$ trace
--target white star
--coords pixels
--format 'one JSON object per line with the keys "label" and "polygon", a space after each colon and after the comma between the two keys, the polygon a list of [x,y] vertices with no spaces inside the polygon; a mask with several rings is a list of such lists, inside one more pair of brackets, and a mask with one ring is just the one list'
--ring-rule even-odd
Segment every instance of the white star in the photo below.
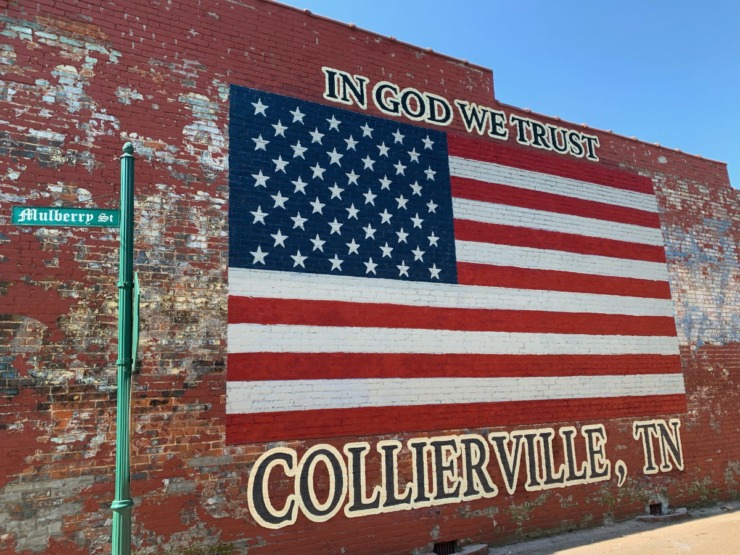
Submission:
{"label": "white star", "polygon": [[335,147],[332,152],[327,152],[327,154],[330,158],[330,165],[332,164],[336,164],[341,167],[340,159],[343,157],[343,154],[338,153]]}
{"label": "white star", "polygon": [[395,199],[398,204],[398,209],[406,209],[406,205],[408,201],[409,200],[402,196],[404,195],[401,195]]}
{"label": "white star", "polygon": [[354,239],[354,237],[351,242],[345,244],[348,246],[349,250],[348,254],[359,254],[358,251],[360,244],[356,243]]}
{"label": "white star", "polygon": [[434,143],[435,142],[431,140],[428,135],[427,135],[425,139],[421,139],[424,144],[424,148],[427,149],[432,149],[432,147]]}
{"label": "white star", "polygon": [[336,269],[342,272],[341,267],[343,260],[342,260],[338,258],[337,254],[335,254],[333,259],[329,259],[330,263],[332,264],[331,271],[335,270]]}
{"label": "white star", "polygon": [[255,182],[254,186],[257,187],[261,186],[262,187],[266,187],[266,183],[267,181],[270,177],[263,174],[261,170],[260,169],[259,174],[252,174],[252,176],[255,180]]}
{"label": "white star", "polygon": [[394,143],[403,143],[404,135],[400,133],[400,129],[398,129],[395,133],[391,134],[394,136]]}
{"label": "white star", "polygon": [[438,246],[437,243],[439,239],[440,238],[436,236],[434,232],[432,232],[432,233],[428,238],[431,247],[432,246]]}
{"label": "white star", "polygon": [[380,247],[380,248],[382,252],[382,257],[387,257],[392,258],[391,252],[393,251],[393,247],[390,247],[386,241],[385,245]]}
{"label": "white star", "polygon": [[430,200],[427,204],[428,209],[429,213],[436,213],[436,208],[439,206]]}
{"label": "white star", "polygon": [[421,196],[422,187],[418,184],[418,181],[416,181],[412,184],[410,184],[410,188],[411,187],[413,191],[413,195],[416,195]]}
{"label": "white star", "polygon": [[278,120],[277,124],[273,124],[272,126],[274,127],[275,131],[275,136],[280,136],[285,137],[284,133],[287,128],[288,127],[283,126],[280,120]]}
{"label": "white star", "polygon": [[250,212],[254,217],[253,225],[259,222],[263,224],[264,226],[265,222],[264,220],[268,213],[261,212],[261,206],[258,206],[258,210],[256,211],[252,211]]}
{"label": "white star", "polygon": [[377,196],[378,195],[373,194],[371,190],[369,188],[367,192],[362,195],[365,197],[365,204],[370,204],[374,205],[374,200]]}
{"label": "white star", "polygon": [[335,217],[333,222],[328,222],[331,228],[330,234],[334,234],[335,233],[339,235],[341,235],[341,231],[340,230],[343,224],[338,222],[336,218]]}
{"label": "white star", "polygon": [[285,240],[290,236],[284,235],[283,235],[280,228],[276,234],[271,234],[271,237],[273,237],[275,241],[274,245],[275,247],[279,245],[283,247],[285,247]]}
{"label": "white star", "polygon": [[364,263],[366,267],[366,274],[371,273],[376,275],[376,273],[375,269],[377,266],[377,264],[373,262],[372,258],[370,257],[368,261]]}
{"label": "white star", "polygon": [[425,251],[420,250],[418,244],[416,249],[411,251],[414,255],[414,260],[424,261],[423,260],[423,256],[425,253]]}
{"label": "white star", "polygon": [[294,193],[300,192],[305,195],[305,188],[307,185],[307,183],[302,181],[302,180],[299,175],[297,180],[292,181],[291,183],[294,184],[295,188]]}
{"label": "white star", "polygon": [[389,147],[386,146],[384,142],[379,145],[376,146],[379,150],[379,156],[383,156],[387,157],[388,155]]}
{"label": "white star", "polygon": [[405,265],[405,260],[404,262],[403,260],[401,265],[396,265],[399,270],[399,277],[404,276],[409,277],[408,273],[409,267]]}
{"label": "white star", "polygon": [[381,218],[381,224],[385,223],[390,224],[390,219],[392,218],[392,214],[391,214],[386,210],[388,209],[384,209],[383,213],[379,213],[379,214]]}
{"label": "white star", "polygon": [[365,125],[360,128],[363,132],[363,137],[371,137],[372,139],[372,134],[373,128],[370,128],[368,124],[366,122]]}
{"label": "white star", "polygon": [[314,246],[312,250],[314,251],[319,249],[322,253],[323,251],[323,245],[324,245],[326,241],[320,239],[320,236],[317,234],[315,238],[310,240],[313,244]]}
{"label": "white star", "polygon": [[307,218],[302,218],[299,211],[296,216],[289,218],[294,221],[294,225],[293,229],[298,228],[302,228],[305,232],[305,229],[303,225],[307,220]]}
{"label": "white star", "polygon": [[356,150],[355,146],[359,143],[350,135],[348,139],[344,139],[347,144],[346,150]]}
{"label": "white star", "polygon": [[297,141],[296,145],[292,145],[291,147],[294,151],[294,153],[293,157],[299,157],[303,159],[305,159],[304,154],[308,149],[307,148],[302,146],[300,142],[301,141]]}
{"label": "white star", "polygon": [[302,256],[300,250],[297,250],[297,252],[295,255],[291,255],[291,257],[294,261],[294,263],[293,267],[301,266],[301,267],[305,268],[304,262],[307,258],[306,256]]}
{"label": "white star", "polygon": [[322,204],[317,196],[314,202],[309,203],[313,208],[312,214],[313,213],[317,213],[322,214],[322,210],[325,205],[323,202]]}
{"label": "white star", "polygon": [[414,223],[414,228],[422,228],[422,225],[421,225],[424,220],[419,217],[417,212],[414,217],[410,219]]}
{"label": "white star", "polygon": [[317,178],[317,177],[322,180],[323,180],[323,174],[326,170],[320,166],[317,161],[315,166],[310,168],[313,172],[313,178]]}
{"label": "white star", "polygon": [[262,150],[266,151],[266,146],[270,141],[263,139],[261,134],[256,138],[252,138],[252,139],[255,143],[255,150]]}
{"label": "white star", "polygon": [[373,164],[374,166],[375,161],[370,158],[368,154],[365,158],[361,159],[364,165],[364,169],[369,169],[374,172]]}
{"label": "white star", "polygon": [[354,207],[354,204],[350,204],[352,205],[348,208],[345,209],[348,211],[348,220],[353,218],[357,220],[357,215],[359,211],[359,210]]}
{"label": "white star", "polygon": [[434,265],[429,269],[431,275],[431,279],[439,279],[439,274],[441,270],[436,268],[436,264],[432,264]]}
{"label": "white star", "polygon": [[288,199],[288,197],[283,197],[280,191],[275,195],[271,195],[271,198],[275,201],[274,208],[280,207],[284,209],[285,207],[285,203]]}
{"label": "white star", "polygon": [[274,159],[272,160],[276,167],[275,172],[281,171],[286,174],[285,168],[288,164],[290,162],[282,160],[282,156],[279,156],[278,159]]}
{"label": "white star", "polygon": [[329,187],[329,191],[331,191],[331,199],[338,198],[341,200],[341,193],[345,190],[341,188],[335,183],[334,183],[333,187]]}
{"label": "white star", "polygon": [[312,137],[312,143],[316,142],[320,144],[322,144],[321,138],[322,139],[324,135],[324,134],[320,132],[319,131],[317,127],[313,132],[309,132],[309,133]]}
{"label": "white star", "polygon": [[387,178],[388,177],[384,175],[384,177],[378,180],[381,184],[381,189],[385,189],[390,190],[390,186],[392,182],[392,181]]}
{"label": "white star", "polygon": [[263,104],[262,103],[260,98],[257,103],[250,103],[254,106],[255,110],[254,115],[261,114],[266,117],[266,109],[270,106]]}
{"label": "white star", "polygon": [[428,180],[434,180],[434,177],[437,172],[431,169],[431,166],[426,170],[424,172],[426,175]]}
{"label": "white star", "polygon": [[375,239],[374,234],[376,230],[368,223],[368,226],[361,228],[366,232],[365,239],[372,238],[370,239]]}
{"label": "white star", "polygon": [[258,249],[255,251],[250,251],[250,254],[252,254],[254,258],[253,263],[253,265],[258,263],[265,264],[265,257],[270,253],[261,251],[261,245],[258,245]]}
{"label": "white star", "polygon": [[333,129],[338,131],[339,129],[338,128],[341,122],[341,121],[336,119],[334,115],[332,115],[331,119],[326,119],[326,120],[329,124],[329,130]]}
{"label": "white star", "polygon": [[420,154],[416,152],[414,147],[411,152],[410,150],[408,153],[410,157],[410,161],[418,163]]}
{"label": "white star", "polygon": [[393,166],[396,168],[396,175],[405,175],[404,171],[405,171],[406,166],[405,166],[399,161],[398,163]]}
{"label": "white star", "polygon": [[304,123],[303,118],[305,115],[300,111],[299,107],[295,107],[297,108],[293,111],[288,112],[293,115],[293,123],[297,122]]}
{"label": "white star", "polygon": [[359,174],[355,174],[353,169],[351,172],[346,174],[348,178],[348,185],[352,185],[353,184],[358,185],[357,179],[360,177]]}
{"label": "white star", "polygon": [[407,241],[406,240],[409,234],[405,232],[404,231],[401,227],[400,231],[396,232],[396,233],[398,237],[398,243],[407,243]]}

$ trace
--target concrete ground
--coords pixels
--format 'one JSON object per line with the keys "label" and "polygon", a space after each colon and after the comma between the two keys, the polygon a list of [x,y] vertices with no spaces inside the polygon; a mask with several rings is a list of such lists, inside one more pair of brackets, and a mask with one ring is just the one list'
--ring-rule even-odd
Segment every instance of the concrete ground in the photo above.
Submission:
{"label": "concrete ground", "polygon": [[489,549],[489,555],[543,555],[550,554],[585,555],[595,554],[604,555],[670,555],[685,554],[740,555],[740,502],[736,501],[705,508],[688,510],[688,518],[675,522],[648,522],[633,520],[595,528]]}

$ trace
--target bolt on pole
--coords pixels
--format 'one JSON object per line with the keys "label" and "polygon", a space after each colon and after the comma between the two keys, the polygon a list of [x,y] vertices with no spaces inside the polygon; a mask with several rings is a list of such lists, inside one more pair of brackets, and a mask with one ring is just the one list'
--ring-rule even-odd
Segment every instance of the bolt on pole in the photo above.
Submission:
{"label": "bolt on pole", "polygon": [[115,498],[111,506],[113,513],[112,542],[112,555],[131,555],[131,517],[133,501],[130,497],[130,435],[133,352],[133,296],[134,284],[133,261],[134,197],[134,149],[132,143],[128,142],[122,148],[120,185],[121,192],[120,213],[120,255],[118,288],[119,294],[117,384]]}

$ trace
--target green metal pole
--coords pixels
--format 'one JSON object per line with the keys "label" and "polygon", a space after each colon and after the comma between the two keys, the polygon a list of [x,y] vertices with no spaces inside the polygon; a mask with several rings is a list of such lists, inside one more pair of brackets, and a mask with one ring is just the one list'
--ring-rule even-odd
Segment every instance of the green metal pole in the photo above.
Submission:
{"label": "green metal pole", "polygon": [[131,551],[131,515],[133,502],[130,496],[130,428],[133,321],[133,290],[134,286],[133,267],[134,167],[133,145],[128,141],[122,148],[120,186],[121,191],[120,214],[120,257],[118,289],[119,293],[118,346],[116,441],[115,499],[111,506],[113,513],[112,542],[112,555],[129,555]]}

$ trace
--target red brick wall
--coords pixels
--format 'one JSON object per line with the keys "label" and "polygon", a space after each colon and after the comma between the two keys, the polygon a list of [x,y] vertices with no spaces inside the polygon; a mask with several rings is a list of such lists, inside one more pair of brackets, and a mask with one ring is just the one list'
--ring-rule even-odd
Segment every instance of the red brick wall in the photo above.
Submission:
{"label": "red brick wall", "polygon": [[[188,546],[229,544],[239,553],[420,553],[438,541],[501,543],[519,537],[598,524],[644,512],[647,504],[664,501],[677,506],[735,497],[740,466],[737,373],[740,356],[738,236],[738,198],[722,164],[599,131],[599,165],[651,177],[659,199],[689,411],[660,417],[680,419],[684,469],[644,476],[642,447],[632,436],[632,419],[543,423],[554,428],[604,423],[611,458],[623,460],[630,472],[620,488],[615,479],[587,485],[510,495],[503,488],[495,498],[350,519],[341,514],[322,524],[299,517],[294,525],[275,531],[257,526],[248,508],[247,489],[252,463],[275,444],[225,445],[226,276],[228,257],[228,85],[236,84],[324,103],[322,65],[488,106],[525,115],[515,108],[495,104],[491,71],[261,0],[238,2],[10,2],[0,13],[0,434],[0,551],[10,553],[104,553],[109,547],[114,458],[118,240],[116,230],[22,227],[10,224],[11,205],[118,207],[118,160],[124,140],[132,141],[136,150],[136,267],[142,283],[142,341],[133,397],[132,482],[134,547],[140,553],[177,552]],[[350,441],[378,442],[388,436],[287,442],[300,455],[319,442],[340,447]],[[368,455],[368,484],[379,481],[378,454]],[[408,479],[410,464],[407,452],[398,464]],[[513,431],[493,425],[473,433]],[[402,443],[423,433],[393,435]],[[466,132],[458,122],[449,132]]]}

